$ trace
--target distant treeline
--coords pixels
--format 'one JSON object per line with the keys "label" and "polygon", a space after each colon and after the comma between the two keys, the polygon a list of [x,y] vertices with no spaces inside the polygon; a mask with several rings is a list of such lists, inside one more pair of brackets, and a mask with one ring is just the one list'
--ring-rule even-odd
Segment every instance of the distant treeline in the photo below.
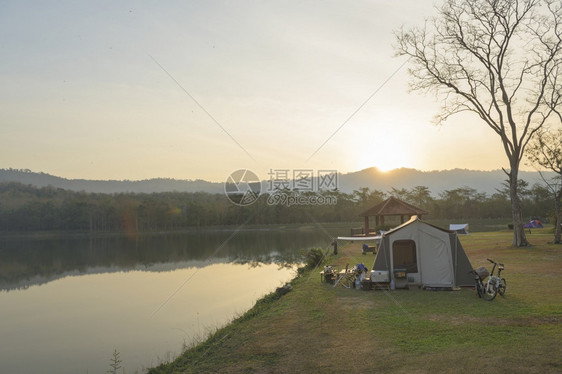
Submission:
{"label": "distant treeline", "polygon": [[[252,224],[287,224],[319,222],[357,222],[362,220],[357,214],[392,195],[430,212],[430,218],[465,220],[483,218],[511,218],[508,189],[500,190],[490,196],[467,187],[448,190],[433,199],[427,187],[421,186],[410,189],[393,189],[387,192],[362,188],[349,194],[337,191],[323,192],[324,196],[337,198],[336,205],[306,205],[268,204],[266,196],[261,196],[254,204],[243,207],[234,205],[224,194],[169,192],[146,194],[132,193],[104,194],[77,192],[49,187],[40,188],[16,183],[1,183],[0,188],[0,231],[71,230],[81,230],[93,232],[110,232],[121,231],[130,232],[176,230],[194,227]],[[523,184],[522,200],[526,216],[548,217],[552,210],[552,199],[545,188],[537,184],[531,188]]]}

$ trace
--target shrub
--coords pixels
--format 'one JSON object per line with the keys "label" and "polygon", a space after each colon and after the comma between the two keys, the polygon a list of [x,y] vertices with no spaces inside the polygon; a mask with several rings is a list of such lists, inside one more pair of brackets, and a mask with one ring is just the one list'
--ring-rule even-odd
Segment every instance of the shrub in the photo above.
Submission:
{"label": "shrub", "polygon": [[324,255],[323,251],[319,248],[312,248],[307,251],[306,256],[306,267],[307,269],[311,269],[315,268],[320,265],[323,261],[324,259]]}

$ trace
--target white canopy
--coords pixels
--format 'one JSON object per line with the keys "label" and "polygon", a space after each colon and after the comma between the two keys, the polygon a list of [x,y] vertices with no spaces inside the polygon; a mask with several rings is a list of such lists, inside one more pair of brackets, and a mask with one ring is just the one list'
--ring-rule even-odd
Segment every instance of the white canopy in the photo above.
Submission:
{"label": "white canopy", "polygon": [[459,234],[468,234],[469,226],[468,222],[464,224],[450,224],[449,226],[449,230],[457,232]]}
{"label": "white canopy", "polygon": [[382,239],[382,236],[380,235],[376,235],[378,236],[372,236],[366,237],[368,236],[362,237],[348,237],[340,236],[342,237],[337,237],[337,240],[352,241],[363,241],[378,240]]}

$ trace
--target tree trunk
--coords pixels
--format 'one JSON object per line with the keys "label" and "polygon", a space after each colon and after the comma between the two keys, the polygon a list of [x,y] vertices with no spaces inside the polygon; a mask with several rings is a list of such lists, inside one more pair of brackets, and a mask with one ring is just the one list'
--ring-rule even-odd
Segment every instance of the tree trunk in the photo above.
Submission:
{"label": "tree trunk", "polygon": [[513,241],[512,245],[515,247],[522,247],[529,246],[525,233],[524,228],[524,224],[522,216],[522,210],[520,201],[518,193],[518,169],[512,168],[509,174],[511,207],[512,208],[513,228]]}
{"label": "tree trunk", "polygon": [[562,224],[561,220],[562,212],[560,201],[562,197],[562,191],[561,193],[556,195],[555,198],[555,227],[554,244],[558,244],[562,243]]}

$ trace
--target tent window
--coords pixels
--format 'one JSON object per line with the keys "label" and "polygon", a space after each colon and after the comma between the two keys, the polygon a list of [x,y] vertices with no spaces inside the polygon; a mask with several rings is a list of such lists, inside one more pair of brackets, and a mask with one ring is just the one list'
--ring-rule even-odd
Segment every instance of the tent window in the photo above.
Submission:
{"label": "tent window", "polygon": [[398,240],[393,243],[393,264],[394,268],[406,268],[408,273],[417,273],[418,271],[417,265],[416,248],[415,242],[412,240]]}

